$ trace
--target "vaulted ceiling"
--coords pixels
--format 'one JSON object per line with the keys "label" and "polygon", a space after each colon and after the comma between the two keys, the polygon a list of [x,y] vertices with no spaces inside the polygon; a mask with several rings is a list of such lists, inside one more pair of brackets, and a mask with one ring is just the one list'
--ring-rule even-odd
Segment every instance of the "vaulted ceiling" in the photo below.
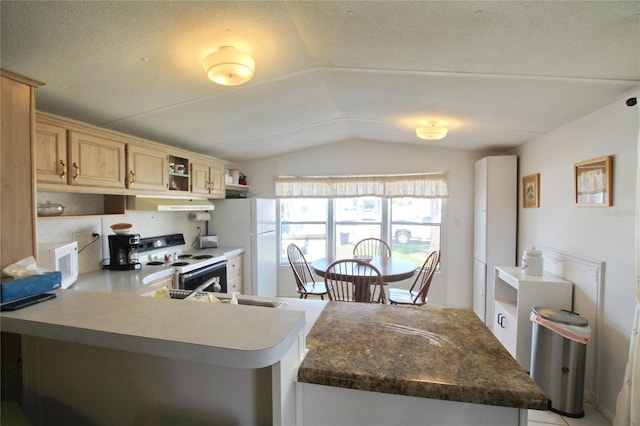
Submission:
{"label": "vaulted ceiling", "polygon": [[[640,86],[640,1],[272,1],[32,1],[0,1],[0,66],[47,83],[36,91],[37,109],[232,161],[248,160],[353,139],[436,146],[468,150],[507,150],[639,90]],[[252,55],[256,62],[255,78],[242,86],[222,87],[207,79],[200,59],[222,45],[231,45]],[[419,120],[445,120],[450,134],[441,141],[418,140],[414,130]]]}

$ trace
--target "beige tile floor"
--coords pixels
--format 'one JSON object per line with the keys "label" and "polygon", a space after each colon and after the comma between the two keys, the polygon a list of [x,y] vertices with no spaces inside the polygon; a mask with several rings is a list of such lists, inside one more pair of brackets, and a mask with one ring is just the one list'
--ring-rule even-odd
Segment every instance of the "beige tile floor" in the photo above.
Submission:
{"label": "beige tile floor", "polygon": [[550,411],[529,410],[528,415],[528,426],[547,426],[551,425],[574,426],[611,426],[611,423],[608,421],[597,411],[589,404],[585,402],[584,406],[585,416],[582,418],[575,418],[565,417]]}

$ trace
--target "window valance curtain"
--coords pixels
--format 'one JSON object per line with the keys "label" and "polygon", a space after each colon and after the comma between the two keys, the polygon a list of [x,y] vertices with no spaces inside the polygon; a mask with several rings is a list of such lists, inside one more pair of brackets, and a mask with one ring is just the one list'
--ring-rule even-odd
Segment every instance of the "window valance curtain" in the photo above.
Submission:
{"label": "window valance curtain", "polygon": [[275,194],[277,198],[332,198],[370,196],[389,198],[411,197],[416,198],[444,198],[448,196],[445,173],[431,173],[429,174],[395,175],[365,176],[300,177],[277,177],[275,184]]}

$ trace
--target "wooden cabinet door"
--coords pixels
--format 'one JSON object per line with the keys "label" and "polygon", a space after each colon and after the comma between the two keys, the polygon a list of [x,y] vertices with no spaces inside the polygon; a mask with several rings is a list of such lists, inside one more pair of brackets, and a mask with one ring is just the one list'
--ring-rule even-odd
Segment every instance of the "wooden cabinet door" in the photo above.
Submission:
{"label": "wooden cabinet door", "polygon": [[125,149],[126,145],[124,142],[97,135],[87,134],[69,130],[70,149],[69,182],[72,185],[102,187],[125,188]]}
{"label": "wooden cabinet door", "polygon": [[225,198],[225,184],[224,175],[222,171],[215,169],[210,169],[210,177],[211,187],[210,192],[211,198],[221,199]]}
{"label": "wooden cabinet door", "polygon": [[129,189],[168,190],[168,173],[167,152],[159,149],[153,149],[131,143],[127,145],[127,164],[128,168],[127,179],[127,186]]}
{"label": "wooden cabinet door", "polygon": [[[34,124],[35,100],[35,88],[24,82],[13,78],[13,74],[0,70],[0,127],[1,131],[0,156],[0,175],[2,184],[0,218],[0,267],[3,268],[29,256],[36,256],[37,231],[36,227],[34,183],[35,176],[33,170],[32,131]],[[11,74],[11,78],[4,75]]]}
{"label": "wooden cabinet door", "polygon": [[65,128],[46,123],[36,122],[35,133],[35,154],[36,178],[38,183],[51,183],[66,186],[68,169],[67,162],[67,134]]}
{"label": "wooden cabinet door", "polygon": [[191,192],[197,194],[204,194],[208,195],[210,186],[209,171],[209,165],[193,162],[191,164]]}
{"label": "wooden cabinet door", "polygon": [[191,192],[197,194],[210,195],[210,198],[215,198],[220,199],[225,197],[224,163],[215,161],[210,161],[203,158],[201,159],[192,160],[191,167]]}
{"label": "wooden cabinet door", "polygon": [[224,168],[224,163],[218,162],[212,162],[209,168],[209,179],[211,183],[211,189],[210,193],[212,197],[210,198],[225,198]]}
{"label": "wooden cabinet door", "polygon": [[227,292],[230,293],[237,292],[241,294],[243,293],[243,255],[241,254],[239,255],[230,257],[227,264]]}
{"label": "wooden cabinet door", "polygon": [[225,187],[224,168],[224,164],[215,162],[210,165],[209,175],[210,179],[210,194],[212,198],[225,199]]}

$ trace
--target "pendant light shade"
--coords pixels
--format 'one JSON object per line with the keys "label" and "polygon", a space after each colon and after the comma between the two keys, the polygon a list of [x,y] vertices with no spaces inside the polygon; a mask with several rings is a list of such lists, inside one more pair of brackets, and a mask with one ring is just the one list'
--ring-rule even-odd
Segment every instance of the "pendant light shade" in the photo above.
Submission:
{"label": "pendant light shade", "polygon": [[448,129],[445,127],[439,126],[437,122],[428,122],[426,126],[417,128],[416,131],[417,136],[421,139],[428,140],[436,140],[443,139],[447,135]]}
{"label": "pendant light shade", "polygon": [[255,67],[255,61],[250,55],[240,52],[232,46],[222,46],[217,51],[210,54],[203,59],[203,67],[209,79],[218,84],[229,86],[234,86],[242,84],[252,79]]}

